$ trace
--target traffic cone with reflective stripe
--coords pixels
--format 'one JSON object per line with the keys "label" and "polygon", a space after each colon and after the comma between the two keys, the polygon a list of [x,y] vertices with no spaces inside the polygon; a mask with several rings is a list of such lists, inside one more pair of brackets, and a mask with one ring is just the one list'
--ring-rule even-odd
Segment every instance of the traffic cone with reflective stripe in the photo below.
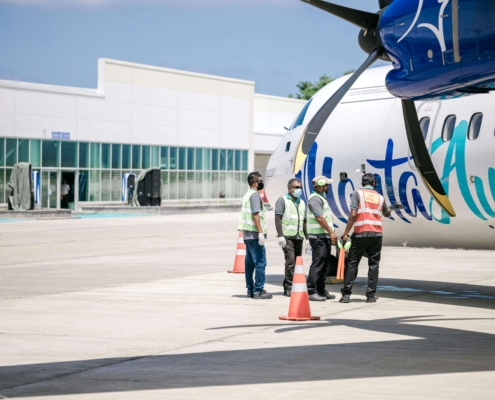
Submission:
{"label": "traffic cone with reflective stripe", "polygon": [[239,234],[237,248],[233,270],[229,270],[228,272],[231,273],[240,274],[244,274],[245,272],[245,264],[246,252],[246,248],[245,244],[243,240],[243,233],[239,231]]}
{"label": "traffic cone with reflective stripe", "polygon": [[302,256],[297,256],[293,280],[288,316],[280,316],[279,320],[299,321],[320,320],[320,317],[312,317],[311,314],[305,274]]}

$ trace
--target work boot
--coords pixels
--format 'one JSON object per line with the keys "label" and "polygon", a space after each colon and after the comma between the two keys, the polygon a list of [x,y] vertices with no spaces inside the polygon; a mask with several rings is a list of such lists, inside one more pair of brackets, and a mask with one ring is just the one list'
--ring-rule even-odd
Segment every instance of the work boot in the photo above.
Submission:
{"label": "work boot", "polygon": [[366,302],[367,303],[376,303],[376,298],[373,296],[368,296]]}
{"label": "work boot", "polygon": [[312,301],[326,301],[327,299],[326,297],[322,296],[317,293],[314,294],[310,295],[309,296],[309,300]]}
{"label": "work boot", "polygon": [[258,292],[254,293],[253,298],[254,299],[272,299],[273,296],[265,291],[264,289],[262,292]]}
{"label": "work boot", "polygon": [[325,288],[324,293],[318,295],[325,297],[327,298],[325,299],[331,300],[336,298],[336,296],[332,294],[330,294]]}
{"label": "work boot", "polygon": [[341,300],[340,298],[339,302],[344,303],[350,303],[350,296],[348,295],[342,295]]}
{"label": "work boot", "polygon": [[248,292],[247,294],[247,298],[253,298],[254,294],[253,296],[253,293]]}
{"label": "work boot", "polygon": [[288,297],[291,297],[291,289],[286,289],[284,295]]}

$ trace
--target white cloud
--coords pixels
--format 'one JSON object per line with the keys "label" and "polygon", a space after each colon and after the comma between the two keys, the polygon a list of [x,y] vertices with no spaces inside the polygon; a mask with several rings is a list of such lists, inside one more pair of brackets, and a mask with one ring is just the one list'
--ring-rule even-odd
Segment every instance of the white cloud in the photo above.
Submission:
{"label": "white cloud", "polygon": [[101,7],[116,6],[122,4],[147,4],[170,5],[180,5],[198,7],[205,7],[223,5],[271,5],[292,6],[300,1],[296,0],[0,0],[0,4],[9,4],[25,6],[50,7],[62,8],[85,7]]}

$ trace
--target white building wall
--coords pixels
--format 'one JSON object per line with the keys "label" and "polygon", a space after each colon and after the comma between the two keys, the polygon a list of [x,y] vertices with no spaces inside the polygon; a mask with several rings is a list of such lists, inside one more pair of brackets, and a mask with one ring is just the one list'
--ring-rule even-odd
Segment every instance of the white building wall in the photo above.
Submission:
{"label": "white building wall", "polygon": [[197,74],[118,61],[103,59],[99,61],[99,87],[95,90],[72,88],[7,81],[0,81],[0,135],[10,137],[51,138],[51,132],[70,132],[71,140],[222,148],[250,149],[253,132],[254,82]]}
{"label": "white building wall", "polygon": [[255,120],[254,133],[254,147],[256,153],[265,154],[270,154],[275,150],[286,131],[285,127],[289,128],[292,123],[305,105],[306,101],[294,99],[255,94],[255,99],[254,122]]}

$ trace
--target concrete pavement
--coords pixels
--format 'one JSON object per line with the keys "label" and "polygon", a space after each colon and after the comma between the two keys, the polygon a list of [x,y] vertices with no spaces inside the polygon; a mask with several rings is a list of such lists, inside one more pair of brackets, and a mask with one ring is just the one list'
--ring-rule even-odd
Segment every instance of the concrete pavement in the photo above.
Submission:
{"label": "concrete pavement", "polygon": [[[344,397],[356,399],[433,398],[493,399],[495,385],[495,252],[389,248],[384,250],[377,304],[364,303],[366,267],[362,265],[352,304],[333,302],[311,303],[313,315],[321,316],[321,321],[298,323],[279,321],[278,316],[287,314],[289,300],[282,296],[283,258],[272,233],[268,242],[267,290],[275,294],[274,300],[258,301],[245,298],[244,277],[225,273],[233,264],[237,238],[235,214],[160,216],[0,223],[0,398],[149,399],[189,399],[198,398],[249,399],[256,397],[291,399],[306,397]],[[328,286],[336,294],[340,286]],[[306,272],[311,260],[305,257]]]}

